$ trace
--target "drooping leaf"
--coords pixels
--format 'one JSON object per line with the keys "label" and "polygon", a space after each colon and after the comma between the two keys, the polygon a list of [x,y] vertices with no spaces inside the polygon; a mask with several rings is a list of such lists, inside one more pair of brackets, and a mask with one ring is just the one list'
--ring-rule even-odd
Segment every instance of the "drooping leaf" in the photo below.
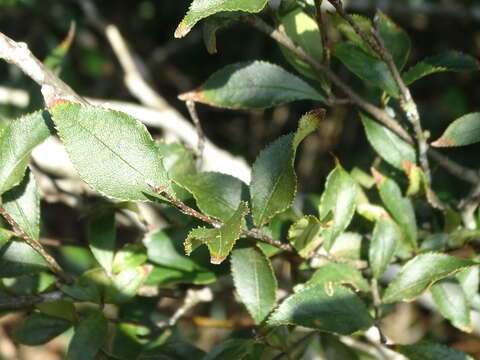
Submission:
{"label": "drooping leaf", "polygon": [[112,270],[116,275],[126,269],[136,267],[144,264],[147,259],[146,249],[143,245],[139,244],[128,244],[119,250],[115,255],[113,262],[113,266]]}
{"label": "drooping leaf", "polygon": [[15,330],[14,334],[16,341],[24,345],[35,346],[44,344],[64,332],[73,325],[71,322],[64,319],[39,313],[33,313],[24,320]]}
{"label": "drooping leaf", "polygon": [[296,249],[300,256],[306,258],[316,250],[322,243],[323,239],[320,235],[321,229],[322,227],[318,218],[308,215],[309,216],[304,216],[291,225],[288,232],[288,238],[293,247]]}
{"label": "drooping leaf", "polygon": [[392,97],[397,98],[399,95],[398,87],[386,63],[379,59],[367,53],[352,42],[339,42],[333,48],[334,54],[350,71],[363,80],[373,85],[378,87],[386,92]]}
{"label": "drooping leaf", "polygon": [[197,22],[211,15],[221,12],[241,11],[251,13],[256,13],[261,11],[265,6],[268,0],[193,0],[187,13],[176,29],[174,36],[177,38],[181,38],[187,35]]}
{"label": "drooping leaf", "polygon": [[316,90],[304,81],[277,65],[262,61],[251,61],[229,65],[213,74],[205,83],[195,90],[180,95],[180,100],[190,100],[218,107],[234,109],[258,109],[271,107],[298,100],[308,100],[323,101],[323,96]]}
{"label": "drooping leaf", "polygon": [[301,117],[296,133],[283,136],[275,141],[271,144],[259,154],[252,168],[252,178],[250,186],[250,193],[252,204],[252,212],[254,223],[258,228],[266,223],[275,215],[285,210],[290,207],[294,199],[296,191],[296,175],[294,169],[294,162],[297,148],[300,142],[310,133],[318,129],[320,122],[324,117],[325,113],[323,109],[319,109],[310,112]]}
{"label": "drooping leaf", "polygon": [[406,32],[396,24],[385,14],[381,11],[377,9],[378,27],[378,32],[383,41],[386,48],[392,56],[396,65],[399,70],[403,69],[408,59],[410,51],[410,39]]}
{"label": "drooping leaf", "polygon": [[391,261],[401,237],[401,235],[397,226],[392,220],[381,218],[376,223],[373,232],[371,243],[369,249],[369,262],[374,278],[379,279],[384,272],[386,268]]}
{"label": "drooping leaf", "polygon": [[66,360],[93,360],[103,344],[106,338],[107,332],[107,321],[102,312],[96,311],[80,322],[79,326],[75,329],[75,333],[69,345]]}
{"label": "drooping leaf", "polygon": [[166,170],[163,165],[162,158],[145,126],[135,119],[123,113],[97,107],[81,105],[62,101],[52,106],[51,111],[54,123],[72,161],[83,180],[104,195],[123,200],[148,200],[147,194],[152,193],[147,183],[169,187]]}
{"label": "drooping leaf", "polygon": [[472,326],[470,316],[470,308],[465,294],[460,284],[452,279],[443,279],[434,284],[430,289],[431,294],[437,308],[442,315],[451,322],[453,326],[463,331],[468,332],[472,332]]}
{"label": "drooping leaf", "polygon": [[362,275],[360,271],[348,264],[333,263],[329,263],[322,266],[313,273],[312,277],[303,285],[307,287],[320,284],[327,285],[328,283],[341,284],[341,285],[348,284],[358,291],[368,292],[370,287],[368,283]]}
{"label": "drooping leaf", "polygon": [[110,286],[106,289],[105,298],[105,302],[119,304],[126,302],[136,295],[140,287],[146,279],[149,273],[148,267],[140,266],[135,267],[129,267],[114,275],[113,276]]}
{"label": "drooping leaf", "polygon": [[451,275],[465,268],[475,265],[477,264],[471,261],[458,258],[446,254],[438,253],[425,253],[416,256],[405,264],[400,271],[389,284],[384,294],[383,299],[383,303],[390,303],[398,301],[413,301],[432,285],[432,284],[441,279]]}
{"label": "drooping leaf", "polygon": [[373,321],[365,305],[353,291],[340,285],[332,284],[329,285],[321,284],[306,287],[286,299],[274,312],[268,319],[269,326],[292,325],[299,325],[315,329],[322,331],[343,334],[349,334],[372,325]]}
{"label": "drooping leaf", "polygon": [[114,255],[116,238],[115,221],[115,213],[110,212],[94,219],[90,222],[88,230],[88,239],[90,248],[95,258],[98,262],[105,270],[109,275],[112,271],[112,266]]}
{"label": "drooping leaf", "polygon": [[401,354],[405,355],[409,360],[435,360],[439,359],[458,360],[473,360],[472,357],[460,351],[442,344],[429,341],[422,341],[418,343],[411,345],[401,345],[398,350]]}
{"label": "drooping leaf", "polygon": [[15,240],[9,242],[0,249],[0,278],[8,278],[37,273],[48,269],[48,264],[42,256],[21,240]]}
{"label": "drooping leaf", "polygon": [[36,112],[26,115],[12,122],[2,131],[0,131],[0,195],[20,183],[24,177],[25,171],[26,170],[31,152],[34,148],[45,140],[50,134],[49,124],[50,118],[47,111],[36,111]]}
{"label": "drooping leaf", "polygon": [[359,113],[369,142],[379,156],[383,158],[387,162],[398,169],[403,170],[402,161],[406,160],[412,163],[416,163],[416,153],[414,148],[403,140],[389,129],[370,118],[369,116],[363,113]]}
{"label": "drooping leaf", "polygon": [[439,147],[452,147],[469,145],[480,141],[480,113],[475,113],[467,114],[457,119],[450,124],[441,137],[431,144],[432,146]]}
{"label": "drooping leaf", "polygon": [[252,317],[256,324],[260,324],[270,312],[275,302],[277,286],[277,281],[270,261],[258,247],[254,246],[237,248],[232,251],[231,260],[231,271],[236,291]]}
{"label": "drooping leaf", "polygon": [[356,194],[357,188],[355,183],[349,174],[339,165],[328,175],[325,185],[325,189],[320,201],[319,208],[320,220],[323,222],[332,216],[331,224],[321,233],[324,240],[324,246],[328,251],[332,246],[336,239],[348,226],[354,214],[356,206]]}
{"label": "drooping leaf", "polygon": [[205,46],[209,54],[217,54],[217,32],[221,29],[225,28],[229,26],[237,19],[241,16],[244,16],[245,14],[241,12],[224,12],[222,13],[218,13],[209,17],[203,21],[202,31],[202,35]]}
{"label": "drooping leaf", "polygon": [[229,175],[213,172],[204,172],[174,179],[176,183],[190,192],[195,198],[198,208],[204,213],[220,220],[225,221],[233,215],[242,200],[248,201],[248,187],[241,180]]}
{"label": "drooping leaf", "polygon": [[412,67],[405,73],[403,75],[404,82],[409,85],[421,78],[433,73],[449,71],[457,72],[468,71],[477,71],[480,67],[478,61],[473,57],[457,51],[450,50],[422,60]]}

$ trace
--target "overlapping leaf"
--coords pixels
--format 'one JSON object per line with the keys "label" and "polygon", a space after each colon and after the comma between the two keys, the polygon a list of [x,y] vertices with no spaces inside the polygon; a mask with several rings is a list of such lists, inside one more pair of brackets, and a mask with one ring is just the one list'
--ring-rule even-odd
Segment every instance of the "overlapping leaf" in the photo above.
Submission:
{"label": "overlapping leaf", "polygon": [[309,286],[321,284],[326,285],[329,283],[342,284],[348,284],[358,291],[368,292],[370,287],[368,283],[362,275],[362,274],[359,270],[348,264],[330,263],[324,265],[315,271],[311,278],[303,285],[307,287]]}
{"label": "overlapping leaf", "polygon": [[391,261],[395,253],[397,246],[400,241],[401,235],[397,225],[390,219],[381,218],[377,220],[373,233],[371,243],[369,249],[369,263],[374,277],[378,279],[384,272],[386,268]]}
{"label": "overlapping leaf", "polygon": [[288,232],[288,239],[293,246],[302,257],[307,257],[316,250],[323,240],[320,234],[322,227],[318,218],[308,215],[309,216],[304,216],[291,225]]}

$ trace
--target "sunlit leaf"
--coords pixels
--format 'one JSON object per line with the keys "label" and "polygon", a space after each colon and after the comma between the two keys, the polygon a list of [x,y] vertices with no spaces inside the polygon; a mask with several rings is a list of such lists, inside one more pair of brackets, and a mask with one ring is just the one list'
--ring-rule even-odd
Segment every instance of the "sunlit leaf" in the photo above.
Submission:
{"label": "sunlit leaf", "polygon": [[318,218],[308,215],[309,216],[304,216],[291,225],[288,232],[288,239],[293,246],[302,257],[307,257],[316,250],[323,240],[320,234],[322,227]]}
{"label": "sunlit leaf", "polygon": [[452,147],[469,145],[480,141],[480,113],[469,113],[457,119],[450,124],[441,137],[431,144],[432,146],[439,147]]}
{"label": "sunlit leaf", "polygon": [[392,220],[380,218],[377,222],[373,231],[371,243],[369,249],[369,262],[374,277],[378,279],[384,272],[386,268],[391,261],[395,253],[395,251],[400,240],[401,236],[400,232],[397,226]]}

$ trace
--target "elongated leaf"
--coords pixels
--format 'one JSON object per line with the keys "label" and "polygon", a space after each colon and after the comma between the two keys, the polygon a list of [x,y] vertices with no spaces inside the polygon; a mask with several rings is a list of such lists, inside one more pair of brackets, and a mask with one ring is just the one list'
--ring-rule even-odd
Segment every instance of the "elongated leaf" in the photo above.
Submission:
{"label": "elongated leaf", "polygon": [[277,65],[261,61],[252,61],[229,65],[213,74],[205,83],[195,90],[180,95],[180,100],[191,100],[218,107],[234,109],[256,109],[272,107],[297,100],[311,100],[322,101],[323,97],[320,93],[304,81]]}
{"label": "elongated leaf", "polygon": [[460,351],[442,344],[436,343],[429,341],[422,341],[418,343],[411,345],[401,345],[399,348],[399,352],[404,355],[410,360],[436,360],[440,359],[457,360],[473,360],[472,357]]}
{"label": "elongated leaf", "polygon": [[401,235],[397,226],[392,220],[379,218],[376,223],[373,233],[371,243],[369,249],[369,262],[374,277],[378,279],[384,272],[386,268],[391,261],[395,253],[395,251],[400,240]]}
{"label": "elongated leaf", "polygon": [[363,277],[360,271],[348,264],[333,263],[329,263],[324,265],[315,271],[311,278],[303,285],[306,287],[320,284],[327,285],[328,283],[343,284],[350,284],[355,290],[360,291],[368,292],[370,287],[367,281]]}
{"label": "elongated leaf", "polygon": [[37,111],[36,112],[26,115],[10,123],[4,130],[0,132],[0,194],[19,184],[24,177],[25,170],[26,170],[31,152],[34,148],[45,140],[50,134],[49,125],[50,119],[47,111]]}
{"label": "elongated leaf", "polygon": [[205,18],[216,13],[228,11],[242,11],[252,13],[256,13],[260,11],[265,7],[267,0],[193,0],[186,15],[180,23],[175,31],[175,37],[180,38],[186,36],[197,22],[204,18]]}
{"label": "elongated leaf", "polygon": [[385,91],[391,96],[395,98],[399,97],[399,91],[395,81],[392,76],[390,71],[385,63],[377,58],[367,53],[352,42],[339,42],[334,47],[334,55],[352,72],[357,76],[371,84],[380,88]]}
{"label": "elongated leaf", "polygon": [[355,183],[349,174],[339,164],[329,175],[326,180],[325,189],[320,201],[319,211],[321,222],[333,216],[332,222],[327,229],[323,230],[322,235],[324,239],[324,246],[328,251],[332,246],[335,240],[348,226],[354,214],[356,206],[356,194],[357,188]]}
{"label": "elongated leaf", "polygon": [[205,172],[192,175],[181,177],[174,180],[177,184],[189,191],[194,197],[197,203],[198,208],[204,213],[220,220],[225,221],[233,215],[242,200],[248,201],[248,187],[241,180],[229,175],[213,172]]}
{"label": "elongated leaf", "polygon": [[398,69],[401,70],[407,62],[410,51],[410,40],[406,32],[396,24],[385,14],[379,10],[377,10],[378,26],[378,31],[387,49],[391,54]]}
{"label": "elongated leaf", "polygon": [[439,281],[433,285],[430,289],[433,299],[440,313],[452,323],[452,325],[463,331],[468,332],[472,332],[472,326],[470,316],[470,308],[465,294],[462,288],[457,282],[452,279],[445,279]]}
{"label": "elongated leaf", "polygon": [[432,285],[432,284],[441,279],[451,275],[465,268],[476,265],[474,262],[457,258],[446,254],[436,253],[425,253],[416,256],[405,264],[399,272],[390,283],[385,292],[383,298],[383,302],[390,303],[397,301],[413,301]]}
{"label": "elongated leaf", "polygon": [[363,113],[359,113],[364,126],[368,141],[380,157],[381,157],[387,162],[398,169],[403,170],[402,161],[406,160],[412,163],[416,163],[416,153],[414,148],[403,140],[389,129],[370,118],[369,116]]}
{"label": "elongated leaf", "polygon": [[260,249],[255,246],[238,248],[232,251],[231,260],[231,270],[235,288],[240,297],[256,324],[260,324],[270,312],[275,301],[277,286],[277,281],[272,268],[270,261]]}
{"label": "elongated leaf", "polygon": [[207,245],[211,256],[211,264],[221,264],[229,254],[233,247],[233,246],[240,236],[240,232],[245,222],[244,218],[248,212],[248,208],[247,203],[241,202],[238,208],[231,218],[227,221],[219,228],[211,229],[201,228],[197,228],[191,231],[185,241],[185,250],[188,255],[199,246],[203,243]]}
{"label": "elongated leaf", "polygon": [[301,218],[291,225],[288,232],[288,238],[290,242],[297,251],[299,255],[306,258],[318,248],[324,239],[320,236],[321,228],[320,221],[316,217],[308,215]]}
{"label": "elongated leaf", "polygon": [[123,113],[92,106],[85,106],[73,103],[59,102],[51,108],[52,117],[59,134],[68,152],[82,179],[98,191],[107,196],[124,200],[148,200],[147,194],[152,193],[146,182],[161,186],[169,187],[166,171],[162,162],[162,158],[145,126],[133,118]]}
{"label": "elongated leaf", "polygon": [[408,85],[430,74],[439,72],[452,71],[456,72],[469,71],[475,71],[479,70],[479,62],[473,57],[456,51],[450,50],[425,59],[415,65],[406,72],[403,76],[404,81]]}
{"label": "elongated leaf", "polygon": [[48,264],[40,254],[39,254],[24,242],[19,240],[20,241],[11,241],[5,245],[0,250],[0,278],[8,278],[37,273],[48,269]]}
{"label": "elongated leaf", "polygon": [[470,305],[478,310],[480,306],[480,299],[478,294],[480,282],[480,272],[478,267],[472,267],[459,271],[456,276],[456,277],[460,284],[466,296],[466,298]]}
{"label": "elongated leaf", "polygon": [[296,177],[294,169],[294,162],[297,148],[300,142],[310,133],[318,129],[320,122],[325,117],[325,112],[322,108],[310,112],[301,117],[296,133],[283,136],[271,144],[259,154],[252,168],[252,178],[250,186],[250,193],[252,204],[252,214],[255,225],[259,227],[266,223],[275,215],[285,210],[290,207],[294,199],[296,191]]}
{"label": "elongated leaf", "polygon": [[431,144],[432,146],[439,147],[449,147],[469,145],[480,141],[480,113],[469,113],[457,119],[451,123],[441,137]]}
{"label": "elongated leaf", "polygon": [[112,271],[112,266],[114,255],[116,238],[115,223],[115,213],[107,213],[91,221],[88,231],[88,239],[91,251],[98,262],[105,270],[109,275]]}
{"label": "elongated leaf", "polygon": [[74,335],[68,347],[67,360],[93,360],[103,344],[106,338],[107,332],[107,321],[102,312],[96,311],[80,322],[79,326],[75,330]]}
{"label": "elongated leaf", "polygon": [[57,75],[59,75],[62,69],[62,66],[67,55],[75,35],[76,26],[75,22],[71,22],[68,33],[64,40],[53,49],[45,59],[43,62],[45,66],[51,70]]}
{"label": "elongated leaf", "polygon": [[71,322],[64,319],[39,313],[33,313],[24,320],[19,327],[16,328],[14,334],[15,338],[19,343],[32,346],[40,345],[44,344],[64,332],[73,325]]}
{"label": "elongated leaf", "polygon": [[372,325],[373,321],[365,305],[353,291],[340,285],[334,285],[326,286],[322,284],[307,287],[287,298],[274,312],[268,320],[268,324],[272,326],[289,325],[299,325],[323,331],[344,334],[349,334]]}

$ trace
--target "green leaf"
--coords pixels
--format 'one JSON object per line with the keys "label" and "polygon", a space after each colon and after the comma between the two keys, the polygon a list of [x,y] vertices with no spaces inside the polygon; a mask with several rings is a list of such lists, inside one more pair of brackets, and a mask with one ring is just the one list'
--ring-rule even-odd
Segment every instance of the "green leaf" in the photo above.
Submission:
{"label": "green leaf", "polygon": [[251,13],[259,13],[265,6],[268,0],[193,0],[187,13],[176,29],[174,36],[177,38],[181,38],[187,35],[197,22],[211,15],[221,12],[241,11]]}
{"label": "green leaf", "polygon": [[392,56],[396,65],[399,70],[403,69],[408,59],[411,43],[409,38],[406,32],[396,24],[385,14],[381,11],[377,9],[378,29],[379,34],[382,39],[385,46]]}
{"label": "green leaf", "polygon": [[138,360],[181,360],[202,359],[206,355],[203,351],[187,342],[177,341],[171,341],[154,348],[146,350]]}
{"label": "green leaf", "polygon": [[51,70],[54,74],[59,75],[61,71],[64,60],[70,48],[72,42],[74,38],[76,29],[75,22],[72,22],[70,26],[69,31],[67,35],[63,41],[52,50],[43,62],[44,65]]}
{"label": "green leaf", "polygon": [[248,201],[248,187],[241,180],[229,175],[213,172],[203,172],[196,174],[182,177],[174,179],[175,183],[189,191],[195,198],[198,208],[204,213],[220,220],[225,221],[233,215],[242,200]]}
{"label": "green leaf", "polygon": [[363,277],[360,271],[348,264],[334,263],[327,263],[315,271],[312,276],[303,286],[308,287],[314,285],[322,284],[326,286],[328,283],[341,284],[349,284],[358,291],[368,292],[370,287],[367,281]]}
{"label": "green leaf", "polygon": [[236,20],[245,14],[241,12],[223,12],[211,16],[203,21],[202,31],[202,35],[205,46],[209,54],[217,54],[217,39],[216,35],[219,30],[227,27],[233,23],[235,19]]}
{"label": "green leaf", "polygon": [[19,240],[17,241],[14,240],[9,242],[0,249],[0,278],[19,277],[17,276],[32,274],[47,270],[49,266],[45,259],[28,245],[24,242]]}
{"label": "green leaf", "polygon": [[465,294],[460,284],[452,279],[443,279],[434,284],[430,289],[431,294],[437,308],[442,315],[451,322],[453,326],[463,331],[468,332],[472,332],[472,326],[470,316],[470,308]]}
{"label": "green leaf", "polygon": [[112,271],[112,266],[114,255],[116,238],[115,221],[115,213],[110,212],[94,219],[90,223],[88,229],[88,239],[90,248],[95,258],[98,262],[105,270],[109,275]]}
{"label": "green leaf", "polygon": [[118,251],[115,255],[113,262],[113,272],[116,274],[126,269],[136,267],[144,264],[147,259],[146,248],[141,244],[128,244]]}
{"label": "green leaf", "polygon": [[202,360],[223,360],[225,359],[246,360],[249,358],[247,356],[253,352],[254,348],[257,343],[253,340],[249,339],[229,339],[214,347]]}
{"label": "green leaf", "polygon": [[383,298],[383,303],[392,303],[398,301],[413,301],[430,287],[432,284],[441,279],[449,276],[465,268],[476,265],[474,262],[454,257],[446,254],[438,253],[425,253],[416,256],[405,264],[399,272],[390,283],[385,292]]}
{"label": "green leaf", "polygon": [[31,152],[34,148],[45,140],[50,134],[49,126],[50,120],[48,112],[44,111],[37,111],[27,115],[12,122],[2,131],[0,131],[0,194],[19,184],[23,178],[28,164]]}
{"label": "green leaf", "polygon": [[158,186],[169,186],[166,171],[163,165],[162,158],[145,126],[133,118],[123,113],[92,106],[85,106],[73,103],[61,102],[53,106],[51,110],[54,123],[72,161],[83,180],[104,195],[121,200],[148,200],[152,192],[147,183],[152,183]]}
{"label": "green leaf", "polygon": [[323,239],[320,235],[321,229],[322,228],[319,220],[314,216],[308,215],[302,217],[290,226],[288,233],[288,239],[300,256],[306,258],[314,252],[322,243]]}
{"label": "green leaf", "polygon": [[262,61],[251,61],[229,65],[213,74],[208,80],[197,89],[180,95],[180,100],[190,100],[218,107],[234,109],[258,109],[271,107],[298,100],[308,100],[323,101],[323,96],[316,90],[304,81],[277,65]]}
{"label": "green leaf", "polygon": [[14,334],[16,341],[24,345],[35,346],[44,344],[66,331],[66,330],[72,326],[72,322],[60,318],[39,313],[34,313],[29,316],[15,329]]}
{"label": "green leaf", "polygon": [[252,168],[252,178],[250,186],[250,192],[252,207],[252,212],[254,224],[259,228],[266,223],[275,215],[285,210],[290,207],[294,199],[296,191],[296,175],[294,169],[294,162],[297,148],[299,144],[306,136],[319,128],[321,120],[324,118],[325,114],[324,110],[318,109],[305,114],[300,120],[296,133],[283,136],[266,147],[258,156]]}
{"label": "green leaf", "polygon": [[190,255],[193,250],[203,243],[206,244],[209,250],[212,264],[219,264],[223,262],[232,250],[233,246],[240,236],[240,232],[245,222],[244,218],[248,212],[248,206],[246,202],[241,202],[235,213],[220,228],[208,229],[200,227],[193,230],[189,233],[185,241],[185,250],[187,255]]}
{"label": "green leaf", "polygon": [[433,73],[449,71],[457,72],[470,71],[475,71],[479,70],[479,63],[475,58],[457,51],[450,50],[425,59],[412,67],[405,73],[403,75],[404,82],[409,85],[421,78]]}
{"label": "green leaf", "polygon": [[370,118],[369,116],[363,113],[359,113],[364,126],[368,141],[380,157],[391,165],[400,170],[403,170],[402,160],[406,160],[412,163],[416,163],[416,153],[414,148],[403,140],[389,129]]}
{"label": "green leaf", "polygon": [[237,248],[231,252],[231,271],[236,291],[252,317],[256,324],[260,324],[272,310],[276,298],[277,282],[270,261],[258,247],[254,246]]}
{"label": "green leaf", "polygon": [[379,218],[376,223],[373,231],[371,243],[369,249],[369,259],[370,267],[372,271],[373,277],[377,279],[381,277],[388,265],[393,259],[397,246],[401,239],[401,234],[396,224],[391,219]]}
{"label": "green leaf", "polygon": [[367,53],[352,42],[339,42],[333,47],[334,54],[350,71],[363,80],[386,91],[391,97],[397,98],[399,94],[398,86],[393,78],[387,65],[379,59]]}
{"label": "green leaf", "polygon": [[275,310],[268,320],[269,326],[292,325],[298,325],[323,331],[347,335],[372,325],[373,321],[365,305],[353,291],[340,285],[332,284],[329,285],[320,284],[306,287],[290,296]]}
{"label": "green leaf", "polygon": [[398,351],[409,359],[412,360],[436,360],[440,359],[451,360],[473,360],[472,357],[460,351],[442,344],[436,343],[429,341],[422,341],[418,343],[411,345],[400,345]]}
{"label": "green leaf", "polygon": [[467,114],[457,119],[450,124],[441,137],[431,144],[432,146],[439,147],[452,147],[469,145],[480,141],[480,113],[475,113]]}
{"label": "green leaf", "polygon": [[148,267],[138,266],[136,267],[129,267],[113,276],[110,286],[107,287],[105,295],[105,302],[109,303],[120,304],[128,301],[137,294],[139,288],[144,283],[149,273]]}
{"label": "green leaf", "polygon": [[14,237],[15,233],[12,231],[6,229],[0,228],[0,248],[1,248],[6,244]]}
{"label": "green leaf", "polygon": [[349,174],[339,164],[328,176],[325,185],[325,190],[320,200],[319,209],[320,219],[323,223],[331,216],[333,216],[331,223],[322,233],[324,240],[324,245],[325,249],[330,250],[337,237],[348,227],[355,212],[356,204],[356,196],[357,188],[355,183]]}
{"label": "green leaf", "polygon": [[[334,27],[338,30],[350,41],[363,49],[367,53],[369,53],[374,56],[377,56],[366,42],[356,32],[349,23],[342,18],[338,13],[334,13],[332,17]],[[372,23],[370,19],[361,15],[355,14],[349,14],[350,17],[362,31],[370,35],[371,35]]]}
{"label": "green leaf", "polygon": [[[150,330],[146,327],[128,323],[119,323],[109,326],[109,331],[106,343],[102,348],[103,351],[115,359],[124,360],[131,360],[133,359],[138,360],[141,353],[145,347],[144,344],[148,341],[143,337],[149,335]],[[160,358],[163,360],[170,360],[168,359]]]}
{"label": "green leaf", "polygon": [[480,273],[478,267],[472,267],[459,271],[456,276],[466,296],[466,298],[470,305],[478,310],[480,307],[480,299],[478,294],[480,281]]}
{"label": "green leaf", "polygon": [[74,284],[62,286],[61,291],[75,299],[83,301],[86,301],[98,303],[102,303],[106,289],[111,285],[111,280],[102,268],[98,267],[86,271],[80,276]]}
{"label": "green leaf", "polygon": [[66,360],[93,360],[103,344],[106,338],[107,332],[107,321],[102,312],[96,311],[80,322],[79,326],[75,329],[75,333],[69,345]]}

